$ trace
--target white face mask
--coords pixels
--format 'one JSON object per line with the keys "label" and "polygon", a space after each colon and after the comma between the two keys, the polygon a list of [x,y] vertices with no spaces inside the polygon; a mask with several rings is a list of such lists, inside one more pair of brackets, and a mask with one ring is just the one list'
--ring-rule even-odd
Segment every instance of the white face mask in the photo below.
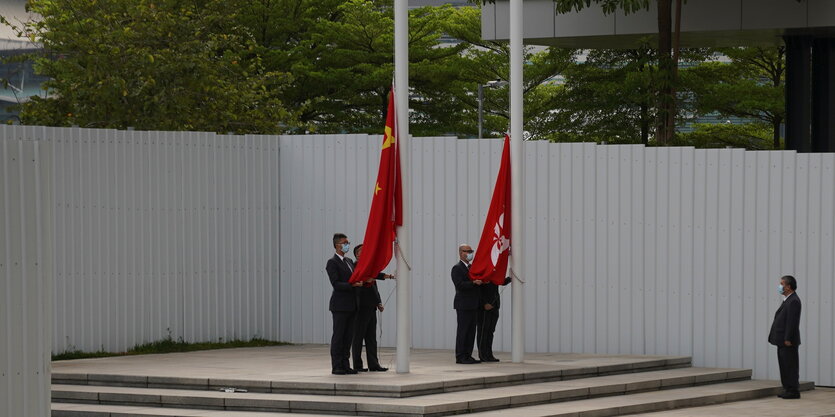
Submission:
{"label": "white face mask", "polygon": [[474,253],[468,253],[467,252],[466,257],[467,262],[471,262],[472,261],[474,257]]}

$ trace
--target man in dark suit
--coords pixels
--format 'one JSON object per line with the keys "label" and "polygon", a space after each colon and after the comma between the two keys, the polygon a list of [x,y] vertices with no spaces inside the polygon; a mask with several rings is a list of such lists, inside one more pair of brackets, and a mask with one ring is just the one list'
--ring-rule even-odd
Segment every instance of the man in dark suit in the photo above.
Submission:
{"label": "man in dark suit", "polygon": [[481,307],[481,294],[480,287],[483,281],[470,279],[469,274],[470,263],[473,258],[473,250],[470,245],[463,244],[458,247],[460,261],[454,265],[451,271],[451,278],[456,290],[454,305],[457,314],[456,357],[456,363],[463,364],[475,364],[480,362],[472,357],[478,317],[478,311]]}
{"label": "man in dark suit", "polygon": [[799,358],[798,347],[801,343],[799,327],[801,312],[801,301],[796,293],[797,283],[793,276],[788,275],[781,278],[778,290],[784,297],[784,301],[778,309],[775,316],[768,339],[769,343],[777,346],[778,352],[778,361],[780,370],[782,387],[784,391],[778,396],[784,399],[799,399]]}
{"label": "man in dark suit", "polygon": [[[499,359],[495,358],[492,348],[495,328],[499,317],[499,310],[501,300],[498,285],[491,282],[486,282],[481,285],[481,307],[478,311],[477,330],[477,335],[476,339],[479,353],[479,359],[483,362],[499,362]],[[506,277],[502,286],[505,286],[511,282],[511,277]]]}
{"label": "man in dark suit", "polygon": [[350,250],[350,243],[346,235],[337,232],[333,237],[333,243],[335,251],[335,255],[327,261],[326,270],[333,289],[329,304],[329,309],[332,313],[333,321],[333,332],[330,349],[332,364],[332,373],[337,375],[356,374],[357,372],[350,368],[349,361],[350,351],[353,335],[354,324],[357,307],[357,296],[355,288],[363,285],[360,283],[349,284],[349,280],[353,272],[354,265],[350,258],[346,258],[345,254]]}
{"label": "man in dark suit", "polygon": [[[389,369],[380,365],[377,353],[376,326],[377,322],[376,311],[384,312],[384,308],[376,282],[378,280],[393,279],[393,276],[381,272],[376,278],[357,289],[359,296],[359,301],[352,347],[352,351],[354,370],[360,372],[384,372]],[[366,355],[368,362],[368,368],[363,368],[362,355],[363,342],[365,343]],[[355,246],[353,252],[358,262],[363,244]]]}

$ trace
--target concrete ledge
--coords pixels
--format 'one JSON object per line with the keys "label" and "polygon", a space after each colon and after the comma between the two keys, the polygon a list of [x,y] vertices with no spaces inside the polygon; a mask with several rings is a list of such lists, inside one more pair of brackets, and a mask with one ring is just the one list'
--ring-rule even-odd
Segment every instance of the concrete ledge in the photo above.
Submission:
{"label": "concrete ledge", "polygon": [[148,380],[148,376],[140,375],[112,374],[87,374],[87,380],[88,384],[93,385],[104,384],[116,386],[147,386]]}
{"label": "concrete ledge", "polygon": [[90,401],[98,401],[98,392],[70,391],[53,390],[51,394],[52,401],[68,400],[77,401],[77,400]]}
{"label": "concrete ledge", "polygon": [[206,409],[223,409],[225,404],[225,399],[221,398],[200,396],[184,396],[162,395],[161,400],[163,406],[174,406],[180,408],[189,408],[180,406],[191,406],[195,408]]}
{"label": "concrete ledge", "polygon": [[268,411],[273,412],[277,411],[282,412],[290,412],[290,401],[286,400],[273,400],[249,398],[226,398],[224,401],[224,406],[229,409],[236,409],[244,411]]}
{"label": "concrete ledge", "polygon": [[255,392],[268,393],[272,392],[271,381],[246,380],[228,379],[208,379],[208,385],[210,390],[218,390],[229,387],[245,389],[251,392]]}
{"label": "concrete ledge", "polygon": [[162,405],[161,395],[128,393],[111,393],[103,392],[99,394],[99,402],[102,404],[147,404]]}
{"label": "concrete ledge", "polygon": [[292,412],[314,412],[331,411],[338,412],[341,414],[354,414],[357,410],[357,403],[333,402],[316,401],[302,400],[289,400],[289,410]]}

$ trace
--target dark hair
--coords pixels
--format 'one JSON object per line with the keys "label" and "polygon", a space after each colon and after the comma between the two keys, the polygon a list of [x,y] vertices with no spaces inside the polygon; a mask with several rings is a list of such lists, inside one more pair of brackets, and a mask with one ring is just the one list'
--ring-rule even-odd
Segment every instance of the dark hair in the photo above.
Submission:
{"label": "dark hair", "polygon": [[796,291],[797,287],[797,283],[796,279],[792,276],[790,275],[786,275],[781,278],[781,280],[786,282],[785,283],[793,290],[791,291]]}
{"label": "dark hair", "polygon": [[345,234],[341,233],[335,233],[333,236],[333,245],[336,249],[336,247],[340,240],[348,238],[347,237]]}
{"label": "dark hair", "polygon": [[353,253],[356,259],[358,256],[358,252],[363,245],[364,244],[359,244],[353,249]]}

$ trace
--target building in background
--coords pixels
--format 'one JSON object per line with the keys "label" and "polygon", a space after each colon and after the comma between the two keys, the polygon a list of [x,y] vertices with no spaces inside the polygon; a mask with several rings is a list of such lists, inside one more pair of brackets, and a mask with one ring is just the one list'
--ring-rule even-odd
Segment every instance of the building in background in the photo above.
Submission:
{"label": "building in background", "polygon": [[24,55],[35,51],[41,47],[25,37],[18,36],[18,33],[13,26],[21,27],[23,23],[32,19],[33,15],[25,11],[26,0],[0,0],[0,13],[11,25],[0,24],[0,123],[17,123],[19,111],[15,107],[29,100],[33,96],[46,94],[41,88],[42,83],[48,78],[35,74],[32,61],[21,59]]}

